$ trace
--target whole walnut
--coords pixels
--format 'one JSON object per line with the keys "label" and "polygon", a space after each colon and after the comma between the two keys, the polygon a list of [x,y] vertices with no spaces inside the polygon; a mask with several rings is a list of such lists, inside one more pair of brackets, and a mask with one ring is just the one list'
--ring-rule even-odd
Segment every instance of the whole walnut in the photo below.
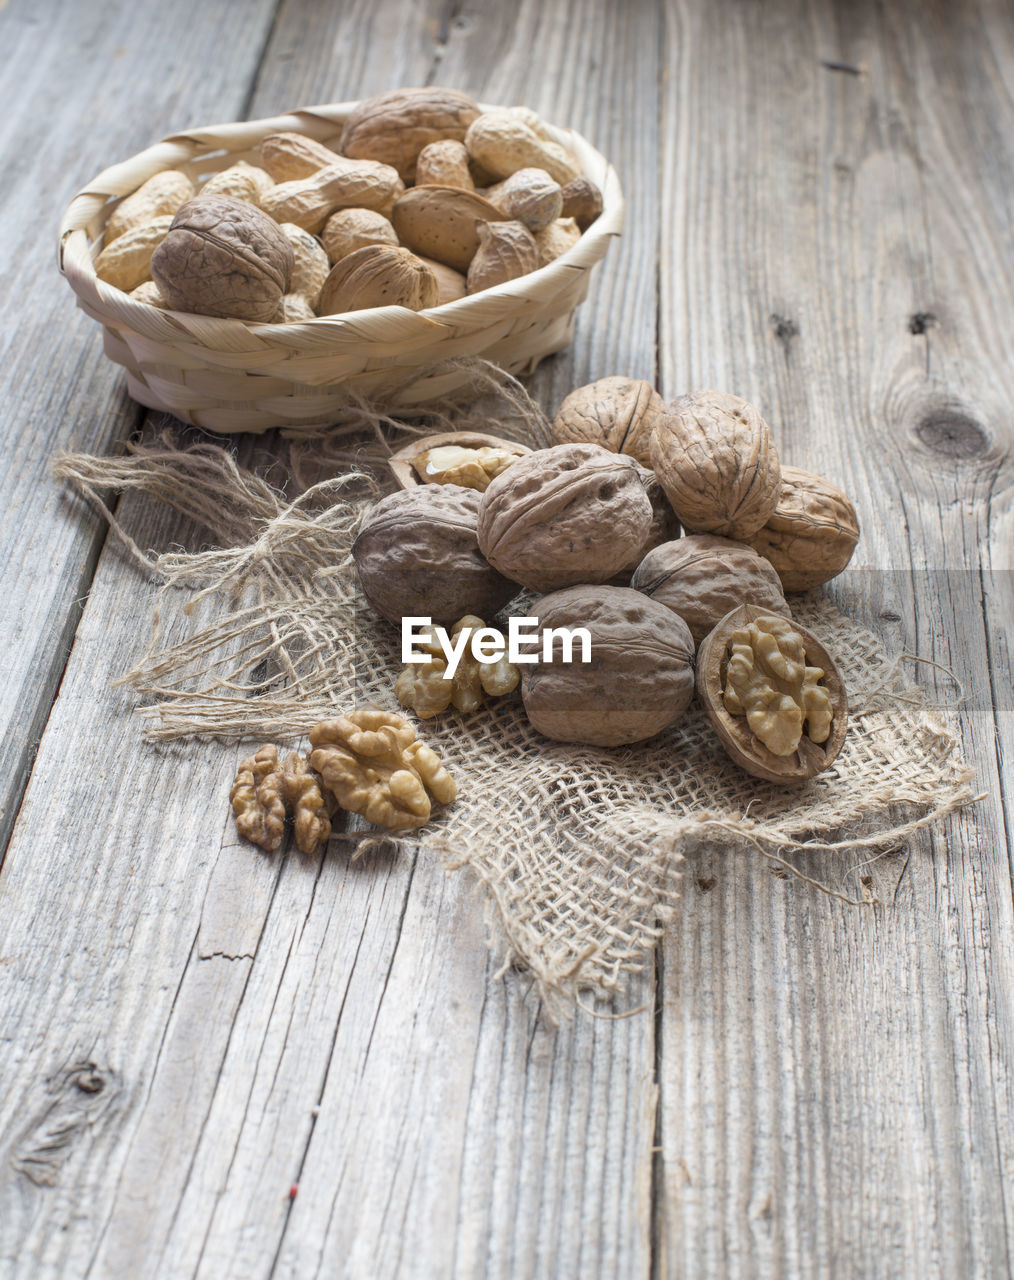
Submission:
{"label": "whole walnut", "polygon": [[780,463],[768,426],[757,410],[739,396],[717,391],[703,391],[682,397],[666,406],[651,434],[651,464],[685,529],[697,532],[710,532],[739,540],[763,527],[775,510],[780,489]]}
{"label": "whole walnut", "polygon": [[380,615],[397,625],[404,616],[431,617],[435,623],[448,626],[467,614],[490,618],[517,593],[517,587],[488,564],[479,551],[476,530],[480,493],[455,485],[420,485],[391,494],[380,500],[367,515],[351,550],[365,595]]}
{"label": "whole walnut", "polygon": [[592,442],[612,451],[630,455],[645,467],[651,467],[650,442],[652,430],[661,419],[665,403],[649,382],[620,376],[609,376],[574,390],[563,401],[552,424],[552,437],[555,443]]}
{"label": "whole walnut", "polygon": [[694,686],[694,644],[688,628],[676,615],[658,603],[629,588],[602,586],[578,586],[549,594],[532,606],[540,621],[540,641],[547,628],[564,629],[586,628],[590,636],[590,662],[581,661],[580,646],[576,642],[569,656],[560,636],[553,636],[552,660],[522,666],[522,695],[528,719],[538,731],[555,740],[601,746],[616,746],[646,740],[680,719],[690,703]]}
{"label": "whole walnut", "polygon": [[787,465],[781,471],[782,483],[777,507],[765,526],[746,539],[753,548],[773,564],[786,592],[801,592],[822,584],[842,572],[850,560],[859,538],[859,526],[855,507],[845,493],[824,477]]}
{"label": "whole walnut", "polygon": [[436,276],[423,261],[407,249],[386,245],[369,245],[345,255],[332,268],[321,288],[317,309],[321,316],[391,305],[398,305],[417,311],[437,305],[439,293]]}
{"label": "whole walnut", "polygon": [[631,457],[611,453],[594,444],[569,444],[536,451],[520,458],[492,481],[481,498],[478,521],[479,547],[491,564],[506,576],[534,590],[546,591],[581,583],[603,583],[618,572],[643,545],[651,525],[653,510],[641,482],[640,469]]}
{"label": "whole walnut", "polygon": [[709,534],[694,534],[657,546],[649,551],[634,573],[630,585],[673,611],[687,623],[697,645],[725,615],[740,605],[751,604],[775,614],[785,615],[789,613],[778,576],[771,564],[744,543]]}
{"label": "whole walnut", "polygon": [[251,203],[224,197],[197,197],[180,206],[166,236],[151,258],[151,274],[170,310],[255,321],[270,322],[287,290],[294,265],[293,249],[278,224]]}
{"label": "whole walnut", "polygon": [[396,167],[405,183],[414,180],[416,163],[420,151],[430,143],[446,139],[462,142],[470,125],[481,114],[478,103],[462,91],[436,86],[393,90],[362,101],[352,110],[345,123],[340,148],[344,156],[377,160]]}
{"label": "whole walnut", "polygon": [[656,476],[647,468],[638,466],[638,470],[644,490],[652,509],[652,517],[645,540],[619,573],[610,579],[610,585],[628,586],[632,576],[648,552],[664,543],[672,542],[681,536],[681,526]]}

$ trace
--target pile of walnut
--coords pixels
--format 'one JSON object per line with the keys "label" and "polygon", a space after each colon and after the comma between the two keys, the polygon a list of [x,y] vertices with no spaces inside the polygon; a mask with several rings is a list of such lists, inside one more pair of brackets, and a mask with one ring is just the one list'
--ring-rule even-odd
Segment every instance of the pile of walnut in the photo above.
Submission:
{"label": "pile of walnut", "polygon": [[482,110],[470,96],[454,90],[435,87],[392,91],[361,102],[346,121],[338,152],[295,132],[270,135],[260,143],[257,165],[241,161],[214,174],[198,188],[181,170],[160,171],[112,209],[95,266],[100,279],[155,307],[258,322],[292,322],[390,304],[423,310],[487,289],[545,266],[573,246],[602,210],[602,194],[581,172],[575,157],[552,138],[536,113],[522,107]]}
{"label": "pile of walnut", "polygon": [[[579,389],[565,399],[553,424],[554,447],[513,456],[503,452],[490,467],[490,449],[424,450],[403,489],[381,500],[368,512],[352,550],[361,585],[375,611],[397,625],[406,616],[425,616],[454,632],[498,613],[524,587],[542,597],[519,611],[539,617],[535,662],[520,671],[521,696],[530,723],[549,739],[599,746],[639,743],[679,721],[696,692],[730,757],[754,775],[779,783],[805,780],[831,764],[843,743],[847,722],[847,698],[832,658],[814,637],[792,620],[785,593],[806,591],[831,579],[848,564],[860,535],[855,509],[846,494],[823,477],[780,464],[770,430],[757,409],[735,395],[706,390],[666,403],[647,382],[613,376]],[[423,718],[481,703],[480,674],[469,667],[467,695],[451,687],[436,656],[432,664],[409,666],[397,682],[397,697]],[[562,644],[562,628],[590,632],[592,661],[584,664]],[[516,684],[512,668],[485,692],[496,696]]]}

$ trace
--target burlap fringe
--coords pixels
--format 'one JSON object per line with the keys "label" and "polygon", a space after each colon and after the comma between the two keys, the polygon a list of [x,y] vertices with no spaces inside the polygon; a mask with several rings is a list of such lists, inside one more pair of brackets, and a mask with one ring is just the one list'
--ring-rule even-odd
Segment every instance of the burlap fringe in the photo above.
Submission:
{"label": "burlap fringe", "polygon": [[[793,875],[814,883],[789,860],[801,851],[884,851],[974,799],[954,734],[931,710],[895,660],[882,656],[876,637],[847,620],[826,599],[805,597],[794,611],[835,652],[851,695],[852,729],[836,766],[803,787],[777,791],[744,775],[726,759],[700,710],[650,743],[614,751],[551,744],[530,729],[516,694],[468,717],[450,713],[420,729],[459,780],[459,799],[403,845],[424,841],[452,868],[469,867],[482,881],[503,964],[527,967],[550,1011],[568,1014],[581,988],[612,992],[646,960],[676,899],[681,861],[704,845],[752,849]],[[231,454],[207,442],[182,447],[168,434],[115,459],[63,454],[53,467],[102,513],[140,565],[162,580],[151,643],[122,681],[137,693],[146,734],[155,740],[194,737],[294,741],[334,709],[371,698],[398,710],[392,687],[400,665],[398,632],[372,615],[358,590],[349,550],[359,523],[386,480],[381,462],[397,434],[417,429],[360,401],[338,427],[293,445],[281,487],[239,466]],[[133,491],[147,492],[195,521],[215,538],[215,550],[150,555],[121,527],[103,494]],[[475,384],[495,397],[496,432],[540,447],[549,440],[547,420],[513,378],[480,363]],[[189,635],[169,642],[160,617],[167,592],[188,588]],[[428,410],[425,429],[491,427],[458,404]],[[377,834],[347,831],[336,839],[374,841]],[[820,885],[842,901],[860,902]]]}

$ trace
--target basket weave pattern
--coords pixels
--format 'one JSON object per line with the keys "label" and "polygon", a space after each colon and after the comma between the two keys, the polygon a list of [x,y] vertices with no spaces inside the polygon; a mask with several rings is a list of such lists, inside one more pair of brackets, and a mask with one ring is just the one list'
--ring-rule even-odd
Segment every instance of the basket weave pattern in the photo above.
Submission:
{"label": "basket weave pattern", "polygon": [[271,132],[297,132],[336,148],[345,120],[357,103],[310,107],[285,116],[208,127],[173,136],[100,174],[70,203],[60,226],[60,264],[84,311],[103,325],[105,354],[126,369],[128,390],[143,405],[168,412],[188,423],[218,432],[261,431],[278,426],[299,429],[331,425],[348,405],[352,393],[404,410],[446,396],[463,383],[461,372],[443,372],[405,384],[414,369],[457,357],[481,356],[516,374],[529,374],[543,357],[565,348],[571,342],[575,309],[587,294],[590,271],[623,227],[623,198],[615,171],[577,132],[548,128],[579,160],[583,173],[603,190],[603,212],[575,246],[547,267],[475,295],[419,313],[393,306],[286,324],[262,324],[161,310],[136,300],[97,278],[94,265],[113,200],[131,193],[156,172],[174,167],[197,181],[240,160],[257,161],[256,147]]}

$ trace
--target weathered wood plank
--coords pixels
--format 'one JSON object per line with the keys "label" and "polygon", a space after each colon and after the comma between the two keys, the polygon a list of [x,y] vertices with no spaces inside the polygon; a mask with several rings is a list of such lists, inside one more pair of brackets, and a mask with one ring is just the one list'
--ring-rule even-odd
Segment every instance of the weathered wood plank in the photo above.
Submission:
{"label": "weathered wood plank", "polygon": [[4,220],[0,232],[4,287],[0,293],[0,402],[3,406],[6,462],[0,477],[0,508],[4,513],[0,542],[0,651],[6,656],[0,678],[0,850],[5,847],[36,747],[70,647],[104,535],[96,521],[69,509],[47,474],[47,461],[56,449],[72,447],[103,452],[140,423],[141,410],[124,395],[120,373],[103,356],[99,327],[73,308],[70,291],[55,269],[55,234],[59,216],[76,191],[112,161],[126,157],[180,126],[233,118],[241,111],[273,13],[275,0],[231,1],[210,6],[195,0],[164,6],[140,6],[117,0],[102,5],[12,0],[0,8],[0,41],[7,73],[0,82],[0,162],[4,176]]}
{"label": "weathered wood plank", "polygon": [[[838,477],[857,497],[864,533],[855,572],[836,590],[849,612],[884,632],[889,642],[955,668],[971,695],[960,725],[986,801],[880,863],[810,857],[802,869],[851,892],[867,890],[879,903],[852,910],[769,876],[743,858],[703,857],[664,950],[658,1224],[661,1273],[679,1275],[1006,1275],[1011,1260],[1011,947],[1014,925],[1000,763],[1011,754],[1009,653],[997,637],[1010,634],[1011,442],[1004,336],[1014,319],[1009,273],[994,266],[1011,260],[1011,223],[999,195],[1014,174],[1009,80],[1014,64],[1010,13],[998,6],[833,6],[790,0],[775,6],[669,4],[669,47],[682,52],[668,79],[662,274],[662,383],[670,394],[689,384],[731,386],[765,407],[785,459]],[[941,699],[954,695],[949,680],[924,669],[918,677]]]}
{"label": "weathered wood plank", "polygon": [[[35,767],[5,869],[7,913],[0,984],[10,987],[4,1033],[11,1047],[0,1126],[18,1141],[0,1154],[0,1255],[16,1274],[290,1275],[383,1272],[390,1274],[649,1273],[650,1181],[654,1124],[652,973],[632,982],[621,1006],[642,1011],[621,1021],[588,1019],[554,1030],[544,1021],[522,977],[493,983],[475,889],[460,876],[446,877],[429,857],[377,856],[351,865],[339,840],[323,860],[269,859],[237,843],[222,807],[240,751],[198,746],[154,752],[141,748],[124,699],[106,686],[136,655],[151,595],[111,545],[103,555]],[[653,50],[652,73],[628,88],[630,118],[610,120],[608,144],[596,135],[604,108],[593,82],[556,101],[547,91],[563,29],[534,4],[524,4],[508,32],[498,10],[452,22],[448,10],[392,2],[381,5],[286,4],[280,12],[249,109],[254,115],[436,77],[485,94],[493,65],[504,100],[524,101],[536,41],[548,21],[554,34],[542,52],[543,110],[574,123],[602,146],[645,156],[646,196],[635,196],[642,239],[621,263],[612,256],[598,286],[612,308],[614,341],[631,371],[653,374],[654,170],[658,15],[643,4],[633,25],[584,4],[580,57],[591,60],[601,44],[603,77],[616,83],[638,43]],[[73,1053],[95,1063],[111,1101],[99,1117],[75,1112],[49,1187],[27,1177]],[[607,358],[601,328],[584,324],[573,354],[557,359],[542,385],[569,389],[576,370]],[[151,521],[151,508],[128,498],[119,514],[136,538],[154,544],[194,536],[183,525]],[[107,798],[82,776],[61,792],[70,741],[77,757],[102,756],[109,779],[124,771]],[[84,845],[70,831],[102,832],[104,860],[79,883],[72,874]],[[67,969],[42,980],[40,957],[66,957]]]}

